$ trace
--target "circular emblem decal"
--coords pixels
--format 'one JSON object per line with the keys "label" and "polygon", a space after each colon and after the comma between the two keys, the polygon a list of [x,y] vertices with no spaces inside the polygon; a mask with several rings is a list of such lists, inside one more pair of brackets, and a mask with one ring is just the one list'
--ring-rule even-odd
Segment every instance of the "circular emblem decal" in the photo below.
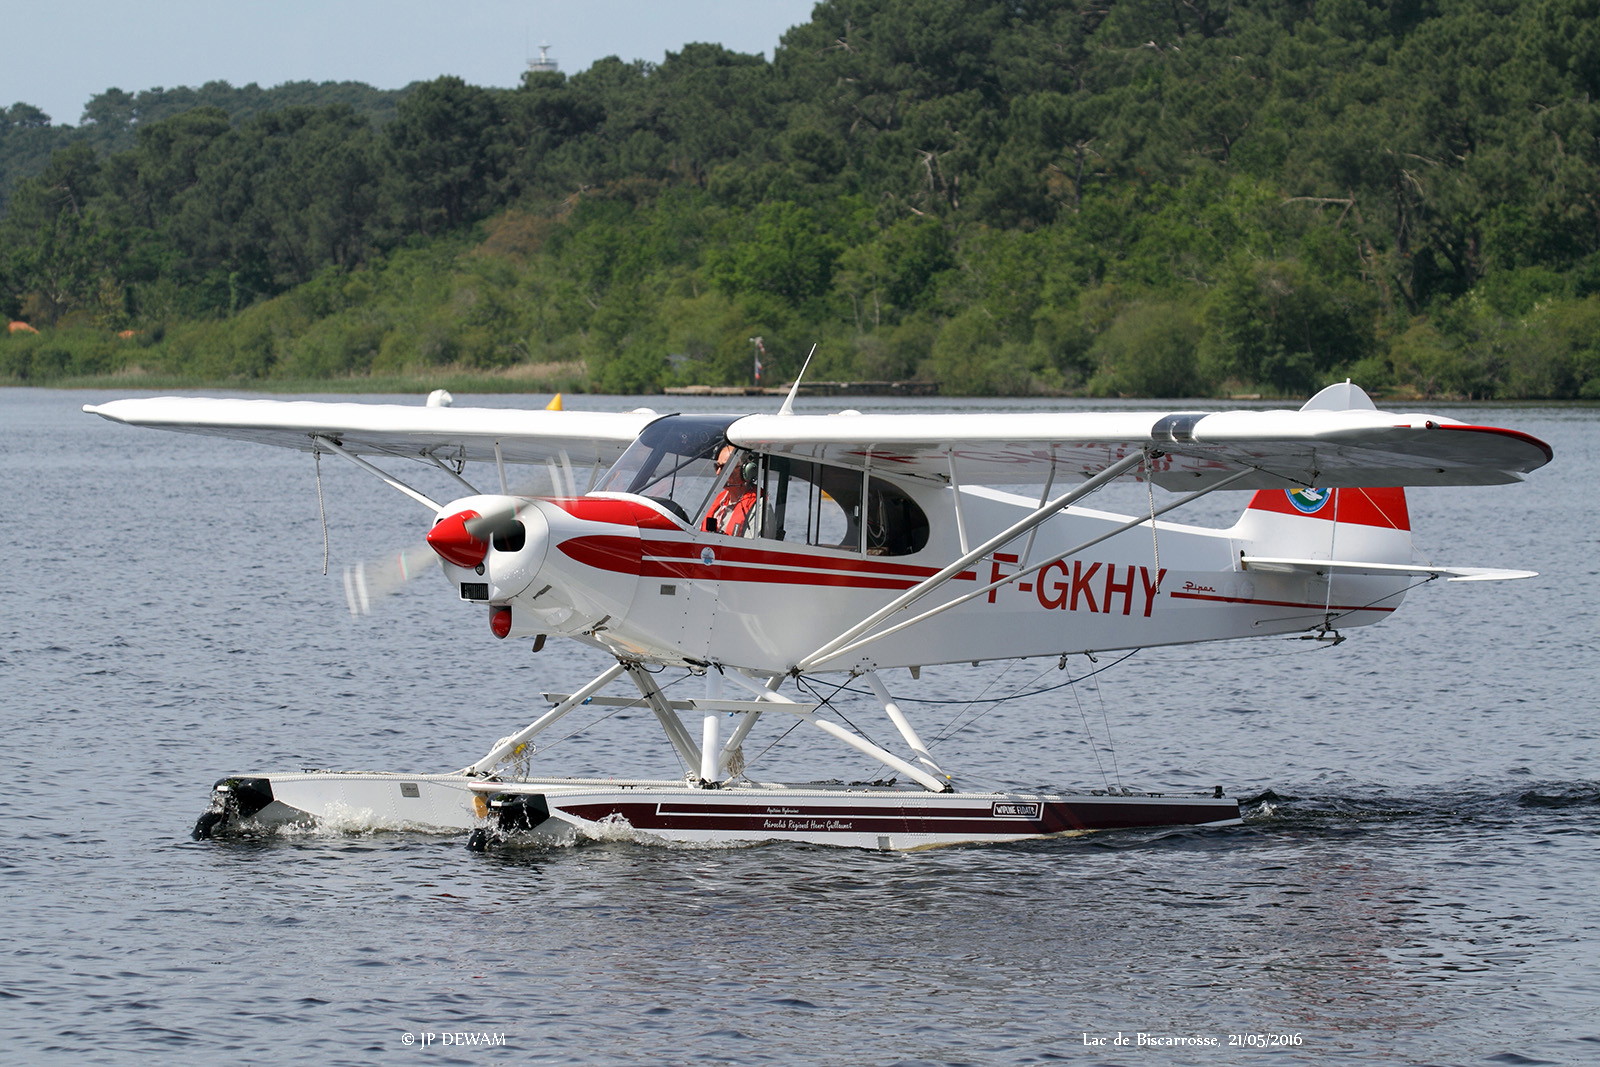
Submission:
{"label": "circular emblem decal", "polygon": [[703,547],[700,558],[703,565],[710,566],[715,562],[715,558],[713,550],[709,547]]}
{"label": "circular emblem decal", "polygon": [[1292,505],[1299,511],[1306,514],[1311,514],[1320,510],[1332,496],[1332,490],[1311,488],[1301,490],[1285,491],[1288,498]]}

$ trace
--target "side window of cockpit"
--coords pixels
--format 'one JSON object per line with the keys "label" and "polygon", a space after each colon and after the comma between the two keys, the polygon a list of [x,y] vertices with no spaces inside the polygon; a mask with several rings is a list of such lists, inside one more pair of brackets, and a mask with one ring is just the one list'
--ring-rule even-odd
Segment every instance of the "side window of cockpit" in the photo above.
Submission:
{"label": "side window of cockpit", "polygon": [[[766,513],[768,524],[762,536],[816,546],[877,555],[906,555],[920,550],[927,545],[929,530],[925,514],[902,490],[879,479],[864,480],[862,471],[771,456],[764,467],[763,496],[770,503]],[[867,481],[866,507],[863,509],[863,481]]]}
{"label": "side window of cockpit", "polygon": [[780,476],[787,475],[780,487],[782,526],[785,538],[799,543],[832,548],[856,548],[857,535],[856,506],[859,493],[859,475],[852,481],[848,471],[804,461],[774,461],[785,463],[788,469],[780,469]]}

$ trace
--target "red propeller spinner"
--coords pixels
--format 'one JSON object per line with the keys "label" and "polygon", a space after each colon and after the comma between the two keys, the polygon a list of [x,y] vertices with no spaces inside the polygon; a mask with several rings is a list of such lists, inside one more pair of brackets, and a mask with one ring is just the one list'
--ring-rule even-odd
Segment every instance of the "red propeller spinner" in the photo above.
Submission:
{"label": "red propeller spinner", "polygon": [[466,510],[442,519],[431,528],[426,536],[427,543],[441,558],[459,567],[472,568],[484,563],[489,547],[489,542],[474,536],[468,524],[481,518],[479,511]]}

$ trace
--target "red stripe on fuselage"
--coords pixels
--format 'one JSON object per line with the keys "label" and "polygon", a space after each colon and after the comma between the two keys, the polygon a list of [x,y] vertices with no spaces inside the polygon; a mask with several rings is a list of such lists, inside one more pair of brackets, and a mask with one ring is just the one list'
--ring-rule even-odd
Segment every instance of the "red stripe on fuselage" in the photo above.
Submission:
{"label": "red stripe on fuselage", "polygon": [[[755,547],[760,541],[729,539],[722,542],[651,539],[644,541],[644,554],[699,559],[703,549],[712,548],[718,563],[725,566],[730,563],[844,571],[879,577],[892,576],[921,580],[938,572],[934,568],[886,562],[877,557],[860,557],[824,558],[806,554]],[[975,580],[975,571],[965,571],[955,576],[964,580]]]}
{"label": "red stripe on fuselage", "polygon": [[[824,559],[804,554],[754,547],[750,541],[729,540],[710,544],[719,562],[725,565],[729,562],[810,569],[821,566],[828,570],[856,572],[876,577],[901,576],[921,581],[937,572],[932,568],[888,562],[878,558],[849,557]],[[683,530],[688,527],[639,502],[622,499],[586,497],[582,498],[552,498],[547,501],[576,518],[588,521],[649,529]],[[643,551],[645,555],[674,556],[697,560],[708,543],[653,539],[644,543]],[[961,580],[975,580],[975,572],[966,571],[954,576]]]}
{"label": "red stripe on fuselage", "polygon": [[[639,576],[898,590],[905,590],[936,573],[934,569],[856,559],[821,558],[789,552],[777,552],[740,546],[607,535],[588,535],[567,539],[556,547],[568,557],[598,569]],[[964,571],[954,577],[969,581],[976,580],[974,571]],[[702,551],[708,548],[714,553],[711,563],[703,562]]]}
{"label": "red stripe on fuselage", "polygon": [[681,524],[659,511],[636,501],[602,497],[584,497],[580,498],[546,498],[547,502],[575,517],[586,521],[654,529],[678,530],[688,528],[686,524]]}

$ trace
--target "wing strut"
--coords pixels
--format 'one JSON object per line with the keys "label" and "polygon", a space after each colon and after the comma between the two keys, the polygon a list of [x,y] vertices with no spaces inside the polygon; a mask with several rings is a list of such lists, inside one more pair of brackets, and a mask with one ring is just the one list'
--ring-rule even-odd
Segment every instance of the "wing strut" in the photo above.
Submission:
{"label": "wing strut", "polygon": [[[955,522],[959,549],[963,554],[971,550],[964,519],[965,513],[961,496],[961,484],[954,450],[947,450],[948,474],[954,507]],[[867,456],[869,464],[871,456]],[[1041,499],[1041,506],[1045,503]]]}
{"label": "wing strut", "polygon": [[467,481],[458,470],[454,469],[435,454],[431,452],[426,455],[428,460],[464,487],[469,495],[480,495],[480,490]]}
{"label": "wing strut", "polygon": [[391,487],[428,507],[436,513],[442,510],[442,506],[418,491],[395,478],[375,465],[347,450],[327,437],[312,434],[312,439],[317,447],[327,449],[343,457],[377,477]]}
{"label": "wing strut", "polygon": [[[1000,587],[1009,584],[1086,550],[1112,537],[1146,523],[1152,523],[1156,517],[1186,505],[1203,496],[1226,487],[1231,483],[1253,473],[1254,469],[1246,469],[1234,473],[1221,481],[1159,508],[1153,509],[1149,515],[1130,520],[1110,530],[1036,564],[1031,565],[931,609],[910,619],[904,620],[885,630],[862,637],[828,654],[828,659],[846,655],[866,645],[898,632]],[[1160,581],[1160,573],[1158,569],[1157,585]]]}
{"label": "wing strut", "polygon": [[1108,466],[1073,489],[1036,509],[1021,520],[967,552],[933,575],[907,590],[889,603],[800,660],[791,668],[795,673],[813,670],[817,664],[836,655],[839,649],[852,642],[892,615],[902,610],[926,594],[943,585],[969,566],[1010,541],[1034,528],[1068,506],[1146,462],[1147,451],[1141,450]]}

